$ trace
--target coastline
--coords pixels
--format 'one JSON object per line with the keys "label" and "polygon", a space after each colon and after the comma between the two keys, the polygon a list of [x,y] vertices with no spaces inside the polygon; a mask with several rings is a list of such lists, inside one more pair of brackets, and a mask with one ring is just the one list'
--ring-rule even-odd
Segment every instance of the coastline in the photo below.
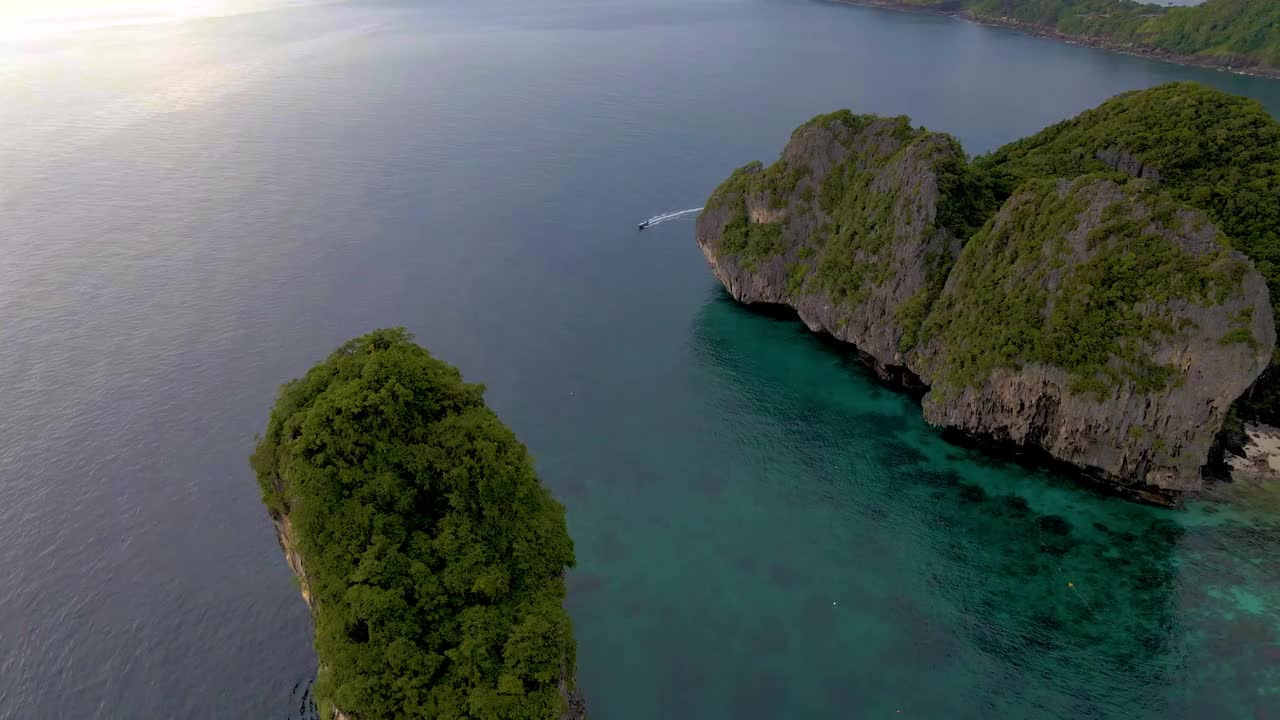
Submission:
{"label": "coastline", "polygon": [[1241,75],[1280,80],[1280,69],[1262,66],[1234,67],[1214,58],[1179,54],[1153,47],[1112,41],[1104,38],[1067,34],[1052,28],[1007,18],[976,16],[966,10],[951,10],[904,5],[896,0],[829,0],[834,3],[948,17],[987,26],[1007,28],[1024,34],[1042,38],[1185,66],[1209,69]]}
{"label": "coastline", "polygon": [[1248,441],[1244,448],[1244,456],[1232,455],[1227,461],[1235,478],[1264,482],[1274,482],[1280,479],[1280,428],[1251,423],[1246,425],[1246,433]]}

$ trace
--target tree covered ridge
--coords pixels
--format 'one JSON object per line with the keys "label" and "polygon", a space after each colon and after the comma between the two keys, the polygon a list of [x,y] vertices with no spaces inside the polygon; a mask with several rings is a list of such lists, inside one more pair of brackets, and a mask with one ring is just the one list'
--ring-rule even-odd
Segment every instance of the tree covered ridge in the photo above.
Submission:
{"label": "tree covered ridge", "polygon": [[[1102,396],[1120,382],[1132,382],[1141,392],[1154,392],[1178,377],[1141,356],[1158,330],[1138,311],[1184,281],[1226,289],[1238,284],[1209,266],[1219,259],[1185,257],[1163,235],[1184,233],[1168,219],[1197,209],[1218,228],[1221,246],[1247,255],[1267,284],[1275,318],[1280,315],[1280,127],[1258,103],[1192,83],[1172,83],[1117,96],[1096,108],[970,161],[952,138],[912,128],[907,118],[884,119],[841,111],[817,117],[795,131],[793,144],[817,127],[860,129],[887,122],[896,128],[895,143],[882,144],[861,136],[858,145],[899,155],[931,136],[946,140],[922,171],[932,175],[937,192],[933,223],[965,241],[960,260],[970,271],[993,268],[975,257],[1039,259],[1042,245],[1074,225],[1080,208],[1048,191],[1060,180],[1105,179],[1125,190],[1126,197],[1113,213],[1103,225],[1117,240],[1059,289],[1080,301],[1056,306],[1032,284],[1013,292],[1026,277],[973,276],[968,298],[989,300],[981,314],[959,314],[942,323],[947,307],[934,308],[945,284],[964,285],[965,274],[953,275],[952,257],[941,253],[928,257],[927,279],[916,294],[894,311],[903,333],[897,350],[908,353],[945,330],[947,345],[960,365],[939,374],[941,382],[980,385],[993,368],[1034,360],[1063,368],[1073,377],[1073,390]],[[885,165],[878,157],[855,157],[814,182],[821,188],[809,204],[803,191],[784,197],[795,184],[770,182],[795,172],[785,158],[766,168],[756,162],[737,172],[714,193],[707,207],[742,206],[747,197],[763,198],[770,206],[791,208],[772,220],[784,233],[799,213],[821,212],[798,254],[772,232],[770,243],[750,243],[761,231],[743,212],[728,226],[718,250],[745,258],[748,271],[782,252],[787,262],[787,294],[793,298],[818,293],[839,307],[857,307],[880,284],[897,282],[884,259],[885,239],[907,211],[921,209],[909,186],[871,182]],[[1240,404],[1245,417],[1280,422],[1280,374],[1272,366]],[[1019,196],[1036,202],[1014,202],[1026,218],[1015,224],[992,229],[996,211]],[[1176,296],[1218,305],[1217,295],[1202,297],[1189,290]],[[1254,348],[1257,339],[1237,327],[1239,341]],[[1045,336],[1046,321],[1058,330]],[[749,241],[734,245],[737,234]]]}
{"label": "tree covered ridge", "polygon": [[879,3],[926,9],[965,13],[979,19],[1030,24],[1068,35],[1107,40],[1114,43],[1138,45],[1175,54],[1222,60],[1235,66],[1258,65],[1280,70],[1280,4],[1272,0],[1209,0],[1197,6],[1167,7],[1125,0],[890,0]]}
{"label": "tree covered ridge", "polygon": [[[973,169],[957,140],[949,135],[912,126],[909,118],[855,114],[846,109],[815,117],[792,132],[792,143],[803,147],[830,136],[845,150],[845,159],[829,172],[816,174],[806,161],[790,162],[785,156],[766,168],[756,161],[734,171],[712,194],[707,208],[729,207],[733,210],[720,238],[720,251],[737,255],[747,268],[754,270],[760,262],[785,250],[787,244],[781,237],[791,215],[819,210],[823,219],[787,265],[789,295],[821,293],[844,307],[858,306],[892,275],[897,243],[905,237],[928,236],[942,229],[959,239],[976,231],[997,207],[989,178]],[[913,305],[914,310],[898,318],[907,335],[912,335],[941,286],[932,282],[927,291]],[[764,223],[747,217],[748,200],[762,200],[772,211],[785,211],[781,222]],[[941,247],[928,262],[930,275],[942,280],[951,259]],[[924,201],[937,189],[936,208]],[[885,182],[886,176],[906,179],[906,183]]]}
{"label": "tree covered ridge", "polygon": [[567,709],[561,684],[573,684],[575,649],[569,619],[562,606],[565,569],[574,563],[573,545],[565,526],[563,508],[538,481],[526,449],[483,403],[483,386],[463,382],[457,369],[433,357],[402,329],[378,330],[348,342],[300,378],[283,385],[252,460],[270,514],[288,519],[311,593],[319,671],[313,690],[325,718],[337,707],[356,719],[462,718],[537,720],[560,717]]}
{"label": "tree covered ridge", "polygon": [[[1118,182],[1104,175],[1082,175],[1071,181],[1041,179],[1024,182],[994,220],[969,239],[935,312],[929,315],[922,334],[938,338],[948,351],[939,381],[955,386],[980,384],[994,369],[1032,362],[1067,369],[1071,393],[1094,393],[1099,400],[1109,397],[1110,389],[1126,381],[1142,394],[1156,393],[1182,376],[1178,368],[1154,362],[1152,352],[1158,339],[1176,337],[1195,325],[1178,307],[1218,307],[1238,292],[1249,265],[1225,246],[1225,239],[1198,214],[1189,211],[1143,179],[1125,179]],[[1258,346],[1248,326],[1253,314],[1250,307],[1235,335],[1222,330],[1222,343],[1239,342]],[[1102,222],[1074,243],[1082,218],[1098,214]],[[1196,236],[1214,238],[1194,252],[1196,241],[1179,240]]]}
{"label": "tree covered ridge", "polygon": [[[1038,178],[1072,178],[1083,174],[1119,170],[1155,176],[1161,189],[1180,202],[1203,211],[1225,233],[1232,247],[1249,257],[1268,285],[1274,316],[1280,319],[1280,126],[1257,101],[1224,93],[1196,83],[1177,81],[1145,90],[1125,93],[1028,138],[1012,142],[975,161],[976,168],[988,174],[1002,196],[1010,195],[1019,184]],[[1274,363],[1242,402],[1241,409],[1245,416],[1280,423],[1280,375]]]}

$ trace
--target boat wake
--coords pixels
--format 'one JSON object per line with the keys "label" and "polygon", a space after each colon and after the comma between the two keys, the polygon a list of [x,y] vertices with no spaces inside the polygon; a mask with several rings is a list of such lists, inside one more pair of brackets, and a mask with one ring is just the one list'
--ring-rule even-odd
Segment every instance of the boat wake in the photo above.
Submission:
{"label": "boat wake", "polygon": [[640,224],[641,229],[653,226],[661,223],[670,220],[689,214],[701,211],[702,207],[695,208],[657,215],[652,217]]}

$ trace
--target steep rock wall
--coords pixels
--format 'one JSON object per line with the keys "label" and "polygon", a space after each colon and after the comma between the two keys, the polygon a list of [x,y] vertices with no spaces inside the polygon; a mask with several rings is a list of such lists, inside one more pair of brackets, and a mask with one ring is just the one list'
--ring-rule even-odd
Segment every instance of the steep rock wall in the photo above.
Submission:
{"label": "steep rock wall", "polygon": [[923,400],[928,422],[1022,445],[1034,445],[1118,484],[1144,484],[1165,490],[1190,490],[1200,486],[1200,470],[1229,408],[1266,367],[1276,340],[1265,282],[1244,256],[1228,249],[1219,230],[1200,213],[1182,208],[1145,182],[1085,178],[1031,183],[1006,202],[990,226],[969,240],[926,324],[917,366],[932,389]]}
{"label": "steep rock wall", "polygon": [[881,377],[897,376],[908,366],[907,349],[921,319],[907,312],[913,302],[923,305],[927,295],[936,295],[939,270],[951,265],[961,248],[955,233],[937,224],[939,167],[964,158],[957,144],[950,137],[911,128],[906,119],[857,116],[845,112],[817,118],[796,131],[778,163],[767,169],[755,163],[736,172],[712,197],[697,223],[697,239],[717,278],[740,302],[784,304],[793,307],[808,327],[853,344],[869,355]]}
{"label": "steep rock wall", "polygon": [[1104,162],[1138,177],[1127,181],[1097,176],[1029,182],[999,207],[952,138],[912,127],[906,119],[859,116],[843,111],[801,125],[773,166],[753,163],[737,171],[714,192],[697,223],[697,241],[717,278],[739,302],[784,304],[795,309],[806,326],[857,346],[882,378],[931,387],[924,399],[925,418],[932,424],[1043,451],[1113,483],[1156,494],[1197,488],[1215,435],[1232,404],[1266,368],[1276,341],[1269,295],[1262,277],[1203,214],[1176,203],[1152,180],[1159,174],[1138,164],[1120,148],[1105,154]]}

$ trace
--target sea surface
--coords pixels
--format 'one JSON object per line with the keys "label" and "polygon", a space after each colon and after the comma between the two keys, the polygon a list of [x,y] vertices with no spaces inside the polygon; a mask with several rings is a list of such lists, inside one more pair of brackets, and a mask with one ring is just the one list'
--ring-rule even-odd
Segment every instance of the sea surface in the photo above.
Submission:
{"label": "sea surface", "polygon": [[795,321],[739,308],[718,287],[694,243],[692,214],[636,232],[647,216],[696,207],[734,166],[775,157],[795,125],[832,108],[909,116],[981,153],[1131,89],[1187,78],[1253,97],[1280,113],[1280,83],[1120,56],[948,19],[805,0],[619,0],[242,2],[179,15],[143,14],[12,27],[0,49],[0,646],[0,718],[299,718],[315,663],[308,617],[277,546],[246,460],[277,388],[349,338],[378,326],[406,326],[435,353],[488,387],[488,401],[529,446],[544,481],[565,504],[578,558],[568,599],[578,641],[579,678],[596,720],[832,718],[1243,719],[1280,717],[1280,490],[1239,484],[1178,511],[1155,510],[1099,494],[1063,476],[955,447],[923,423],[916,401],[876,384],[848,351],[808,333]]}

